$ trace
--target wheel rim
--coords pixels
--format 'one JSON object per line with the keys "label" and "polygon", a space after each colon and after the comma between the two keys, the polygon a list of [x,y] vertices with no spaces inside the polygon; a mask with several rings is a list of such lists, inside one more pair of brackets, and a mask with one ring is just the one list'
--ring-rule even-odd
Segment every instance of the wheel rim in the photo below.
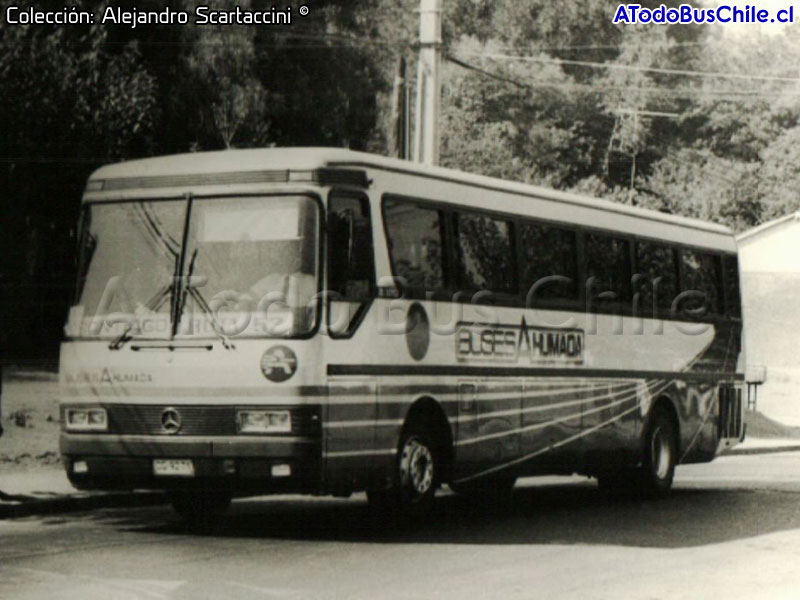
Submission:
{"label": "wheel rim", "polygon": [[666,433],[661,427],[657,427],[654,431],[651,441],[651,456],[653,472],[659,480],[663,480],[667,478],[670,471],[672,460],[672,448]]}
{"label": "wheel rim", "polygon": [[403,448],[400,463],[400,475],[404,487],[411,490],[418,496],[424,496],[431,488],[433,483],[434,469],[434,459],[431,450],[417,439],[412,437],[407,440]]}

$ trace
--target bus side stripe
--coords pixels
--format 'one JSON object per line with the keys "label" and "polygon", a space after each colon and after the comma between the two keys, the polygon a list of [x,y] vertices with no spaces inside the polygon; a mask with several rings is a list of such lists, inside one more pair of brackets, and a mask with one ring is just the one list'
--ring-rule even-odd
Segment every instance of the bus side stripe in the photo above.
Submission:
{"label": "bus side stripe", "polygon": [[[464,415],[451,418],[451,422],[462,423],[477,420],[481,420],[505,416],[511,416],[533,412],[541,412],[594,402],[605,398],[612,399],[633,391],[630,385],[625,388],[591,397],[554,403],[521,409],[511,409],[487,412],[476,415]],[[332,421],[324,424],[324,428],[334,428],[384,426],[398,426],[403,424],[403,419],[391,419],[379,420],[365,419],[361,420]],[[511,396],[497,399],[515,401],[519,398]],[[541,396],[541,395],[522,396],[522,400]],[[407,404],[410,400],[396,403],[400,404]],[[479,397],[478,402],[485,400],[485,398]],[[599,388],[608,386],[595,386]],[[569,390],[573,393],[577,390]],[[349,404],[356,404],[355,401]]]}
{"label": "bus side stripe", "polygon": [[735,372],[683,371],[662,371],[584,368],[580,367],[568,368],[546,368],[482,366],[366,364],[329,364],[327,370],[329,376],[344,375],[377,376],[446,376],[469,377],[570,377],[601,378],[612,377],[624,379],[675,379],[687,381],[716,382],[722,380],[743,380],[744,374]]}
{"label": "bus side stripe", "polygon": [[[517,458],[513,460],[479,472],[457,480],[453,483],[459,483],[468,481],[497,472],[518,464],[572,442],[601,429],[623,418],[638,409],[639,405],[637,404],[612,418],[577,434],[528,454]],[[669,387],[673,382],[667,381],[656,391],[650,391],[651,395],[656,396]]]}
{"label": "bus side stripe", "polygon": [[392,426],[399,426],[404,423],[404,419],[388,419],[384,420],[360,420],[338,421],[328,422],[323,425],[325,429],[334,428],[370,427],[375,426],[381,427]]}
{"label": "bus side stripe", "polygon": [[350,451],[339,451],[327,452],[325,456],[328,458],[339,458],[354,457],[367,456],[388,455],[392,455],[396,454],[396,448],[389,449],[358,450]]}
{"label": "bus side stripe", "polygon": [[534,424],[524,427],[467,439],[456,442],[456,446],[463,446],[527,432],[532,431],[580,417],[584,415],[593,414],[624,403],[636,400],[638,394],[634,393],[617,400],[613,402],[588,411],[579,411],[566,416],[556,418],[549,421]]}
{"label": "bus side stripe", "polygon": [[[512,401],[520,398],[526,400],[544,397],[565,395],[596,390],[596,388],[605,387],[610,385],[602,380],[584,384],[578,387],[573,387],[566,389],[546,389],[518,395],[519,388],[515,388],[518,394],[509,394],[509,392],[493,392],[479,395],[480,401]],[[374,403],[385,404],[406,404],[413,400],[415,396],[425,395],[429,389],[420,384],[414,392],[407,388],[403,393],[390,395],[381,393],[377,399],[371,398],[362,399],[358,397],[344,397],[330,398],[328,403],[337,405],[346,404],[370,404]],[[459,402],[459,396],[456,386],[450,386],[446,393],[431,394],[441,403]],[[636,386],[635,382],[626,381],[623,385],[631,387]]]}

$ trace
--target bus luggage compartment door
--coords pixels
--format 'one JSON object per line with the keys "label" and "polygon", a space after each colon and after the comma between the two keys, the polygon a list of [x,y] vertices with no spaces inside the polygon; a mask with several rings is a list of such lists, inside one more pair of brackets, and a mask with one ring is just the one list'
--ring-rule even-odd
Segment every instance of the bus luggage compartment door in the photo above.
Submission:
{"label": "bus luggage compartment door", "polygon": [[458,388],[458,425],[456,430],[455,467],[455,478],[468,476],[513,460],[520,455],[520,417],[522,383],[518,381],[496,380],[459,381]]}

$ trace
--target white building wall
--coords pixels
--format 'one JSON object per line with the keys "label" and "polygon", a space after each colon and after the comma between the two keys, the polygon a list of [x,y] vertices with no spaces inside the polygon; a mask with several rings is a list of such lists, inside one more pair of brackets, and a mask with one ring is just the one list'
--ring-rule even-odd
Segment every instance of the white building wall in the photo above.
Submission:
{"label": "white building wall", "polygon": [[742,285],[745,359],[748,368],[766,366],[767,380],[758,392],[758,409],[765,415],[788,425],[800,425],[800,219],[796,215],[749,235],[744,234],[739,242],[739,250]]}

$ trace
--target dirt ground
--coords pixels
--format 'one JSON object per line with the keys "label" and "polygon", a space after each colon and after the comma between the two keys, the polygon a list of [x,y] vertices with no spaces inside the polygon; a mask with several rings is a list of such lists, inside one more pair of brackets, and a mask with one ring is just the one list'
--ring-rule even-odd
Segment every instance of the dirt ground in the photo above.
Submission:
{"label": "dirt ground", "polygon": [[2,422],[4,433],[0,440],[0,472],[14,470],[52,467],[60,463],[58,452],[59,416],[57,374],[48,372],[25,371],[19,372],[4,373],[2,393]]}

